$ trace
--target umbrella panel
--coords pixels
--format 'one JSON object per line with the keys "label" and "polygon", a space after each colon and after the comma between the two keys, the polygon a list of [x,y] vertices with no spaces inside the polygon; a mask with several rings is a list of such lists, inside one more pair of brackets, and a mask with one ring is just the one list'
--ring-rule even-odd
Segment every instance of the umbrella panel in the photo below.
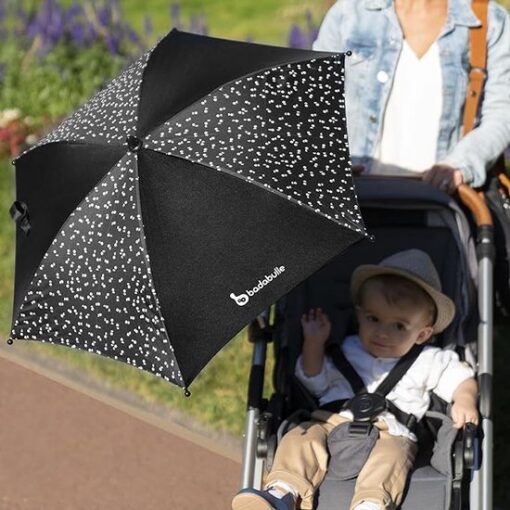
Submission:
{"label": "umbrella panel", "polygon": [[57,235],[43,259],[31,283],[11,332],[13,338],[30,340],[35,339],[81,349],[122,361],[153,373],[179,385],[183,384],[159,309],[158,300],[154,290],[139,211],[136,154],[128,153],[85,198],[69,217]]}
{"label": "umbrella panel", "polygon": [[18,229],[16,243],[16,259],[14,305],[13,315],[16,316],[29,285],[42,259],[64,222],[83,199],[126,152],[122,146],[93,145],[80,143],[62,142],[48,144],[28,153],[16,163],[16,178],[17,200],[28,205],[30,220],[32,228],[28,237]]}
{"label": "umbrella panel", "polygon": [[137,136],[143,137],[185,108],[227,82],[263,69],[291,62],[323,57],[330,54],[323,52],[271,46],[199,36],[192,34],[180,32],[174,29],[162,40],[151,53],[141,86],[139,116]]}
{"label": "umbrella panel", "polygon": [[264,188],[247,182],[240,177],[149,150],[139,152],[139,169],[141,204],[145,235],[154,283],[170,340],[185,383],[189,383],[221,347],[256,315],[344,249],[365,235],[345,228]]}

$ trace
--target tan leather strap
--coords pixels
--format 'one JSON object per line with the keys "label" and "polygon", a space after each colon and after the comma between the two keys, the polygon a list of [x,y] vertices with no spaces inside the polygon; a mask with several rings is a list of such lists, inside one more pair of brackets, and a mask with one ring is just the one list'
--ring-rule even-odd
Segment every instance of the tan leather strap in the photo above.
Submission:
{"label": "tan leather strap", "polygon": [[483,193],[478,193],[469,186],[465,184],[461,184],[457,189],[458,195],[461,201],[470,211],[478,227],[493,224],[491,213],[485,201]]}
{"label": "tan leather strap", "polygon": [[478,27],[470,27],[470,64],[469,79],[464,112],[463,131],[465,136],[472,129],[473,129],[486,76],[487,44],[487,29],[488,7],[488,0],[472,0],[472,8],[475,14],[482,24]]}
{"label": "tan leather strap", "polygon": [[503,172],[502,172],[498,174],[498,177],[499,181],[506,191],[507,195],[509,195],[510,197],[510,180],[507,174]]}

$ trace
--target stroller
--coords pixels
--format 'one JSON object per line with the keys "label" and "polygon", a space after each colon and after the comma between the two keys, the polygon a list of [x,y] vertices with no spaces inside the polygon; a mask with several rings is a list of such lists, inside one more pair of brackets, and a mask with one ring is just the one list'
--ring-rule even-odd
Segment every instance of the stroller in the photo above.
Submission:
{"label": "stroller", "polygon": [[[419,451],[400,510],[492,510],[492,419],[491,415],[493,238],[490,213],[483,202],[471,188],[462,185],[459,191],[460,202],[417,179],[370,176],[356,178],[358,199],[368,232],[374,235],[375,242],[362,241],[334,259],[260,315],[249,327],[249,340],[255,344],[249,385],[241,486],[262,488],[265,473],[269,471],[278,441],[289,428],[306,418],[318,403],[295,378],[294,369],[302,345],[301,316],[308,308],[321,306],[332,321],[331,339],[341,339],[352,332],[352,306],[349,289],[350,274],[359,264],[376,263],[395,252],[415,247],[427,252],[435,264],[442,281],[443,290],[456,303],[457,313],[454,321],[435,341],[436,345],[454,350],[476,370],[479,387],[481,424],[478,428],[470,424],[460,431],[453,428],[446,404],[432,394],[431,405],[420,427],[425,433],[419,435]],[[339,480],[329,472],[316,493],[315,510],[347,510],[352,496],[355,480]],[[269,399],[261,398],[268,342],[274,342],[275,366],[273,374],[274,393]]]}

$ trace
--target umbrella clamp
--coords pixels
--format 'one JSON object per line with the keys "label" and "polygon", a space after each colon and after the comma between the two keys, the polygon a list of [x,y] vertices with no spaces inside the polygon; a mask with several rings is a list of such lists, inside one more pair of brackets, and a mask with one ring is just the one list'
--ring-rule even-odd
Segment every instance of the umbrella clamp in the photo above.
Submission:
{"label": "umbrella clamp", "polygon": [[31,229],[28,207],[24,202],[15,201],[9,210],[11,217],[24,233],[27,237]]}

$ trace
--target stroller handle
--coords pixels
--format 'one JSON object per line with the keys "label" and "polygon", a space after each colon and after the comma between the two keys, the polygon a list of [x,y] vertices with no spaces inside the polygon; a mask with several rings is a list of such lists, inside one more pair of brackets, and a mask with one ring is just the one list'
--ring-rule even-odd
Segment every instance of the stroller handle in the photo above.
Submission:
{"label": "stroller handle", "polygon": [[457,189],[457,193],[460,200],[470,211],[472,214],[478,227],[487,226],[492,226],[493,224],[491,213],[482,196],[469,186],[465,184],[461,184]]}

